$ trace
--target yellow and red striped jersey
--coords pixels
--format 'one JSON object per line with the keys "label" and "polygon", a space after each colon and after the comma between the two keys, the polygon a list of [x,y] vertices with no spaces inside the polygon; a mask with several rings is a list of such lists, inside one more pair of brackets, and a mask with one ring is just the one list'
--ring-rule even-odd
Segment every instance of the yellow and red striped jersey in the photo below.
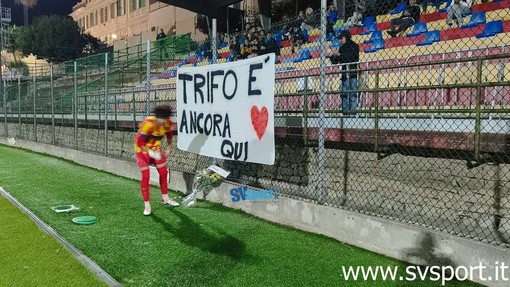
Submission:
{"label": "yellow and red striped jersey", "polygon": [[173,123],[169,118],[163,126],[158,124],[155,116],[150,116],[141,123],[137,134],[135,138],[135,149],[137,153],[144,151],[138,146],[139,138],[142,137],[146,147],[153,150],[157,150],[161,149],[161,141],[165,135],[167,136],[167,140],[171,140],[172,134],[172,127]]}

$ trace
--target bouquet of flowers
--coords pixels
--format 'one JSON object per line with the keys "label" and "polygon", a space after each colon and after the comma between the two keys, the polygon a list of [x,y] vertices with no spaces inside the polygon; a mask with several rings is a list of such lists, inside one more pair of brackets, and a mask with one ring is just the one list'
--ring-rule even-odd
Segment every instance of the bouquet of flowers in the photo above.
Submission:
{"label": "bouquet of flowers", "polygon": [[201,191],[205,197],[213,188],[220,186],[223,181],[230,173],[214,165],[212,165],[207,168],[199,171],[195,174],[193,182],[192,193],[183,199],[182,204],[186,207],[194,207],[197,201],[196,196]]}

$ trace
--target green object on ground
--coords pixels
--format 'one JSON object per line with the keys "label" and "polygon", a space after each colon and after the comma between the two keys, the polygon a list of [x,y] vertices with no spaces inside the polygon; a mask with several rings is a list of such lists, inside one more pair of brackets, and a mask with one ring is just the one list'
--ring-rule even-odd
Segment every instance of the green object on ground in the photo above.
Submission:
{"label": "green object on ground", "polygon": [[76,217],[72,219],[73,222],[80,225],[88,225],[96,223],[98,220],[96,217],[92,216],[79,216],[81,217]]}
{"label": "green object on ground", "polygon": [[[440,282],[417,282],[367,281],[344,281],[341,272],[342,266],[397,266],[401,269],[407,267],[406,263],[336,241],[330,238],[271,223],[247,214],[212,203],[200,201],[195,208],[172,208],[160,203],[159,188],[151,187],[152,216],[143,216],[143,203],[139,189],[139,182],[81,166],[61,159],[0,145],[0,161],[6,168],[0,168],[0,182],[10,193],[84,253],[125,286],[350,286],[440,286]],[[102,219],[100,224],[91,225],[86,228],[69,222],[75,215],[71,213],[57,214],[47,207],[47,203],[60,201],[78,203],[82,211]],[[470,282],[451,282],[447,286],[480,286]],[[42,276],[41,272],[33,272],[31,276]],[[4,259],[0,247],[0,262]],[[421,251],[430,253],[431,249]]]}
{"label": "green object on ground", "polygon": [[[0,196],[0,286],[106,286],[98,278],[75,258],[59,243],[51,236],[41,231],[35,223],[26,215],[2,196]],[[0,176],[0,183],[4,183],[4,178]],[[11,172],[18,175],[17,171],[11,170]]]}

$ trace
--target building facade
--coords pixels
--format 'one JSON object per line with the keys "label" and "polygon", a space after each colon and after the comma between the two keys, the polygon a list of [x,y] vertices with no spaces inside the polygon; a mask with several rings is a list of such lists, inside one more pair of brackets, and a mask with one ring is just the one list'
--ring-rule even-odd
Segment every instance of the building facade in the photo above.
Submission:
{"label": "building facade", "polygon": [[[190,33],[192,38],[198,41],[205,39],[205,35],[195,28],[196,18],[196,13],[176,7],[154,0],[82,0],[78,4],[73,7],[73,11],[70,16],[75,20],[84,31],[109,44],[119,44],[116,42],[122,42],[126,44],[142,43],[146,41],[155,39],[157,33],[162,29],[168,35]],[[235,5],[242,9],[256,9],[257,0],[247,0]]]}

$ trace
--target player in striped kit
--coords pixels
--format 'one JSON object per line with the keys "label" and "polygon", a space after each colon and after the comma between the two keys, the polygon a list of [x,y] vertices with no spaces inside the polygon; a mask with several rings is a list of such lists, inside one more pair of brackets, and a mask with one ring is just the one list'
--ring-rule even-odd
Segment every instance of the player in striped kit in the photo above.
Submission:
{"label": "player in striped kit", "polygon": [[[149,186],[150,174],[149,165],[155,165],[159,175],[162,198],[162,203],[171,206],[179,206],[179,203],[168,196],[168,170],[166,164],[166,158],[170,156],[172,140],[172,122],[170,118],[172,111],[170,106],[158,106],[153,110],[153,115],[146,118],[141,124],[138,132],[135,138],[135,146],[137,163],[142,175],[141,184],[141,191],[145,206],[143,215],[151,215],[150,195]],[[165,154],[161,148],[161,141],[166,136],[168,146],[168,150]]]}

